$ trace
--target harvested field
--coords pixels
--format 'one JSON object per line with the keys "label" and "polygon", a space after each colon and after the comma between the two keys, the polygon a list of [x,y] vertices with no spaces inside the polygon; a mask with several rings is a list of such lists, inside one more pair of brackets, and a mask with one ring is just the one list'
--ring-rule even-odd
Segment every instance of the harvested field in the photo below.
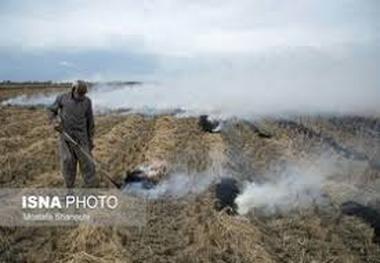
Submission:
{"label": "harvested field", "polygon": [[[252,211],[243,216],[230,216],[224,211],[215,211],[212,185],[205,191],[192,198],[150,200],[147,209],[147,225],[142,228],[109,226],[101,227],[82,225],[67,227],[0,227],[0,262],[343,262],[380,262],[380,245],[373,243],[374,230],[359,218],[341,214],[338,208],[341,203],[348,200],[371,203],[376,203],[380,198],[380,171],[370,164],[373,159],[379,161],[380,117],[369,119],[362,117],[348,118],[300,117],[290,121],[266,119],[253,123],[240,120],[227,122],[221,133],[205,133],[200,128],[196,117],[178,118],[174,116],[112,115],[96,116],[96,133],[94,155],[115,180],[122,181],[125,171],[156,159],[164,159],[170,163],[172,172],[183,171],[190,176],[202,176],[204,171],[210,171],[218,176],[232,176],[242,181],[247,180],[259,183],[274,182],[281,176],[285,166],[295,163],[315,163],[316,159],[326,159],[334,164],[334,168],[323,183],[323,193],[329,201],[322,206],[311,204],[303,208],[263,216]],[[0,109],[0,183],[2,188],[43,187],[63,187],[63,180],[59,170],[57,143],[58,136],[48,125],[46,111],[41,108],[25,108],[5,106]],[[272,136],[264,137],[257,131],[264,128]],[[113,187],[107,180],[101,180],[101,187]],[[0,89],[0,98],[8,97],[9,93],[3,94]],[[78,187],[82,182],[79,175],[77,182]]]}

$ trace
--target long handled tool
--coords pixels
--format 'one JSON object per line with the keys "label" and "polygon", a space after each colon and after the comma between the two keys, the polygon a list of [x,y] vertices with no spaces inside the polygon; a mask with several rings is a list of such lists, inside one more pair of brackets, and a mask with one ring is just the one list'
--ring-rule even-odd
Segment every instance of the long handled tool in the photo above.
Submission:
{"label": "long handled tool", "polygon": [[88,152],[83,149],[80,144],[75,141],[67,132],[63,131],[59,132],[64,135],[69,141],[71,143],[81,151],[86,157],[89,160],[104,173],[105,177],[117,188],[119,189],[121,188],[121,184],[117,183],[109,174],[108,171],[107,171],[100,166],[101,163],[96,161]]}

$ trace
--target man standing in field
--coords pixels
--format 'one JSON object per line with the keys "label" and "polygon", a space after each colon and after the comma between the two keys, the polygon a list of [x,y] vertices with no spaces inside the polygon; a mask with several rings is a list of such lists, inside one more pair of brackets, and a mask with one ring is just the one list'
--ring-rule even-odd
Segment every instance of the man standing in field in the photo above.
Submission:
{"label": "man standing in field", "polygon": [[[86,96],[87,90],[87,84],[83,81],[77,81],[73,84],[70,92],[57,96],[56,100],[49,108],[49,118],[56,131],[60,132],[59,147],[61,165],[61,169],[65,182],[67,188],[73,188],[75,183],[78,161],[80,168],[86,187],[97,187],[97,179],[95,175],[95,165],[89,157],[94,146],[93,142],[94,130],[94,120],[91,100]],[[79,145],[75,145],[71,139],[75,141]]]}

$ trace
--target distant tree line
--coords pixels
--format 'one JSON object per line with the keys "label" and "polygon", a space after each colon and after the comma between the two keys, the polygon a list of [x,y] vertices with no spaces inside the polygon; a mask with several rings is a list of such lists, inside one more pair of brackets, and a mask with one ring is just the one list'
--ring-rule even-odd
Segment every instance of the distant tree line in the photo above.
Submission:
{"label": "distant tree line", "polygon": [[[68,85],[72,83],[70,82],[57,82],[49,80],[50,81],[16,81],[6,80],[2,80],[1,82],[0,80],[0,85]],[[108,81],[104,82],[100,81],[101,82],[86,82],[90,85],[98,84],[115,85],[140,85],[143,83],[139,81]]]}
{"label": "distant tree line", "polygon": [[3,89],[19,89],[30,88],[34,89],[45,88],[66,88],[71,86],[71,83],[67,82],[63,82],[43,81],[17,81],[3,80],[5,81],[0,81],[0,88]]}
{"label": "distant tree line", "polygon": [[16,85],[14,86],[21,85],[67,85],[71,83],[67,82],[55,82],[48,80],[50,81],[18,81],[4,80],[0,82],[0,85]]}
{"label": "distant tree line", "polygon": [[[49,80],[50,81],[20,81],[2,80],[4,81],[0,81],[0,88],[3,89],[13,88],[17,89],[32,88],[67,88],[71,87],[72,83],[70,82],[57,82]],[[124,86],[128,85],[129,86],[141,85],[144,83],[137,81],[119,81],[97,82],[90,82],[86,81],[86,82],[90,88],[94,86],[94,85],[117,86]]]}

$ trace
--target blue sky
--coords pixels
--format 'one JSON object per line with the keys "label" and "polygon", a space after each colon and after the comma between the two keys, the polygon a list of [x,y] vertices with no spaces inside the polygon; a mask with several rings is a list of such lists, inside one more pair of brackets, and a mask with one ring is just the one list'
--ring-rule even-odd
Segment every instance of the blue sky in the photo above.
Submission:
{"label": "blue sky", "polygon": [[[230,71],[235,76],[257,74],[264,66],[271,70],[278,64],[290,64],[296,73],[300,68],[310,72],[318,68],[337,68],[337,63],[342,65],[341,75],[357,74],[358,79],[365,77],[367,85],[374,85],[377,80],[376,76],[368,76],[364,72],[373,72],[379,60],[379,48],[380,2],[376,0],[285,0],[281,1],[267,0],[243,0],[237,1],[217,0],[162,0],[128,1],[72,0],[65,1],[31,0],[20,1],[3,0],[0,4],[0,79],[23,80],[61,80],[81,78],[97,80],[124,79],[156,79],[181,76],[190,77],[201,75],[220,76],[222,72]],[[282,75],[280,71],[277,76],[281,80]],[[284,67],[284,75],[289,69]],[[295,64],[292,56],[297,57]],[[361,66],[355,69],[355,63]]]}

